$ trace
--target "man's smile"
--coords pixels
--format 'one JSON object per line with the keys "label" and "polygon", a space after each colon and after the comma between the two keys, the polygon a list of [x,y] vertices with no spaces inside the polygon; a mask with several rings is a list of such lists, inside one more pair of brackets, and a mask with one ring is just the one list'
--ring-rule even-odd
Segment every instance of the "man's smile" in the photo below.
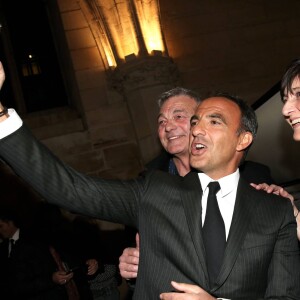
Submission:
{"label": "man's smile", "polygon": [[184,136],[182,135],[175,135],[177,136],[173,136],[167,137],[168,141],[170,141],[178,139]]}

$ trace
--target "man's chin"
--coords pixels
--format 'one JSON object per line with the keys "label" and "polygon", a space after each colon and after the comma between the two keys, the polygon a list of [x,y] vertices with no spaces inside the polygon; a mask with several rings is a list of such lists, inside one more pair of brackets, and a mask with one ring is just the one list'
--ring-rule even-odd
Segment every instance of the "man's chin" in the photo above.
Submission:
{"label": "man's chin", "polygon": [[186,155],[186,149],[183,149],[179,147],[168,147],[167,150],[168,153],[174,156],[179,155],[181,155],[185,153]]}
{"label": "man's chin", "polygon": [[194,160],[192,156],[190,156],[190,164],[191,168],[192,168],[198,171],[203,171],[203,165],[201,164],[197,161],[196,161],[195,157]]}

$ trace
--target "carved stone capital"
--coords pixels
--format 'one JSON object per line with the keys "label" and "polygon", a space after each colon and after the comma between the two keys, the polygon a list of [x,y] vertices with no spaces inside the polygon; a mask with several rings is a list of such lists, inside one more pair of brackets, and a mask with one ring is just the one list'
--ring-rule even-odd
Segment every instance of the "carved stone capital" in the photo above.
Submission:
{"label": "carved stone capital", "polygon": [[176,65],[169,57],[159,56],[138,57],[132,56],[127,61],[110,72],[109,77],[110,82],[112,87],[122,93],[127,93],[127,92],[151,86],[159,85],[163,84],[173,86],[179,81],[179,72]]}

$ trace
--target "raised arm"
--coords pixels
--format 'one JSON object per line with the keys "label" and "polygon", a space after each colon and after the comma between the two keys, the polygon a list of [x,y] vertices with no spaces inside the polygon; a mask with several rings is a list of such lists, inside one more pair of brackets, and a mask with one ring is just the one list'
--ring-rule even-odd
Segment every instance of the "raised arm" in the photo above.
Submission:
{"label": "raised arm", "polygon": [[[132,180],[126,183],[116,180],[104,180],[86,175],[75,170],[56,157],[45,145],[38,141],[27,127],[23,125],[22,121],[14,110],[9,110],[9,115],[5,113],[0,116],[0,156],[14,171],[17,174],[33,187],[47,201],[71,211],[92,217],[118,223],[122,223],[131,226],[136,226],[136,216],[139,197],[143,188],[140,184],[142,180]],[[0,87],[2,87],[5,79],[5,75],[3,66],[0,62]],[[4,108],[0,102],[0,115]]]}

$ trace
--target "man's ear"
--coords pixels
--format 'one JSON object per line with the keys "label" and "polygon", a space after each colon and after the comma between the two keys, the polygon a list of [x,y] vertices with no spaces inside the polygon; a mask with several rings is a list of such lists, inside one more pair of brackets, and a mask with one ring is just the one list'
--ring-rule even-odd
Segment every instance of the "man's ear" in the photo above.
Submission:
{"label": "man's ear", "polygon": [[239,137],[239,141],[237,145],[237,151],[242,151],[246,149],[246,148],[250,146],[253,140],[253,135],[249,132],[242,132]]}

